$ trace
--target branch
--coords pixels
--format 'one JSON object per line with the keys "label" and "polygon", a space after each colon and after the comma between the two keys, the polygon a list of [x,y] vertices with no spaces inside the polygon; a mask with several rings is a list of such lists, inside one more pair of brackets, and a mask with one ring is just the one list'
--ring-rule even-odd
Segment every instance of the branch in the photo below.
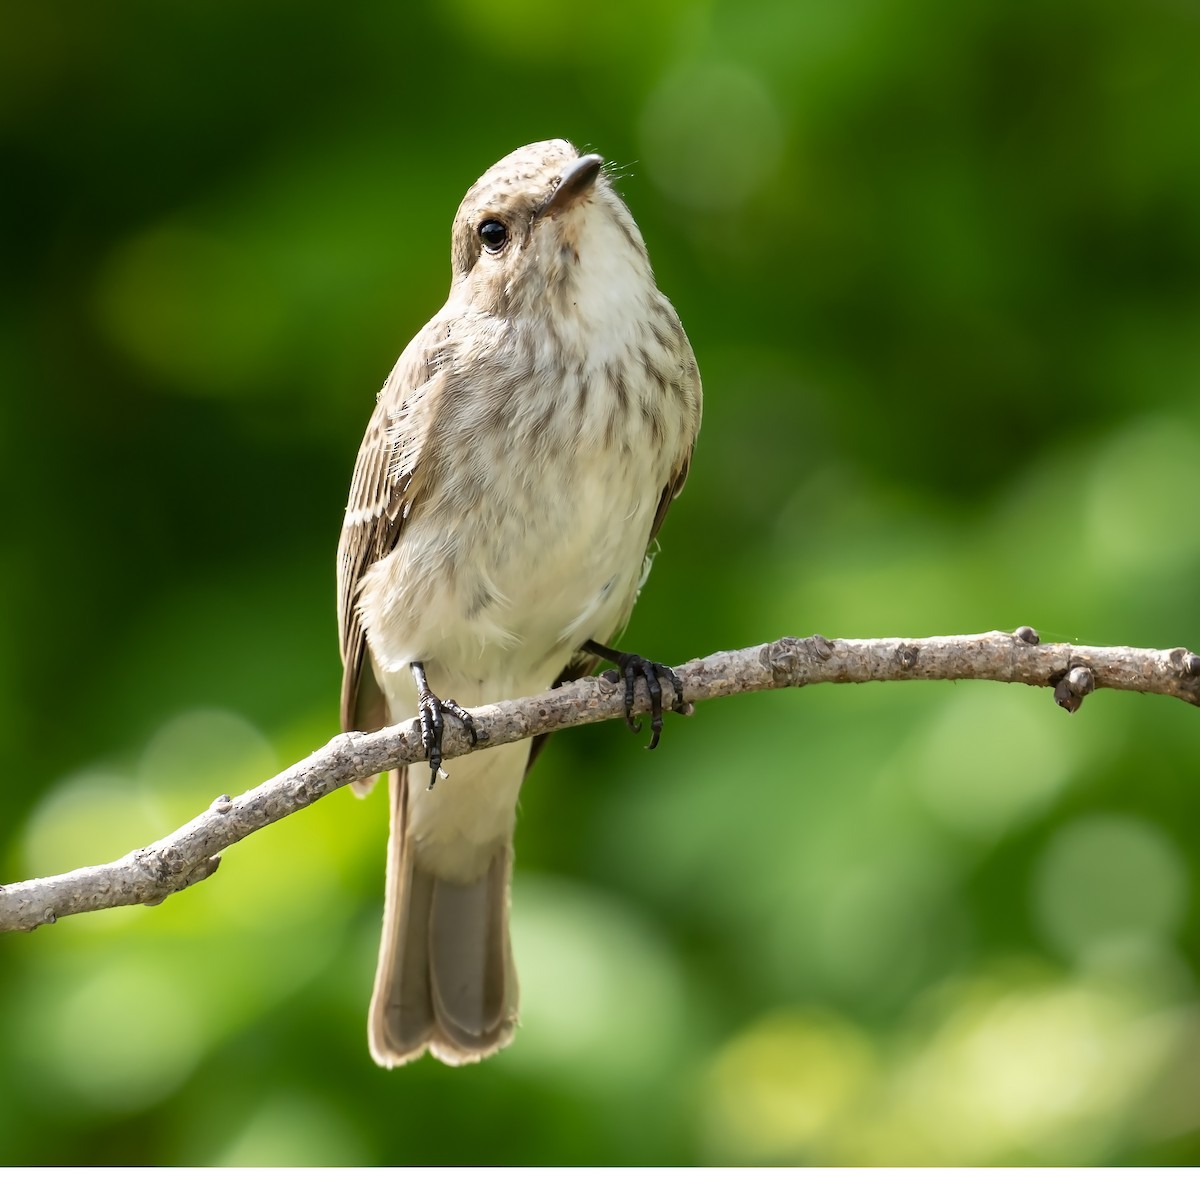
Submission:
{"label": "branch", "polygon": [[[1034,630],[1024,626],[1015,632],[919,639],[829,640],[817,635],[806,639],[785,638],[766,645],[712,655],[677,668],[689,714],[692,703],[741,693],[827,683],[910,680],[988,680],[1053,688],[1056,703],[1073,713],[1093,689],[1106,688],[1166,695],[1200,706],[1200,656],[1182,648],[1168,650],[1040,644]],[[134,904],[155,904],[215,872],[220,851],[347,784],[425,758],[416,721],[368,733],[344,733],[294,766],[237,798],[219,797],[207,810],[169,836],[110,863],[0,887],[0,932],[32,929],[76,913]],[[613,674],[585,679],[535,696],[481,707],[472,711],[479,742],[474,748],[454,720],[447,723],[443,754],[446,759],[573,726],[613,719],[624,715],[623,688]],[[635,712],[649,710],[643,689],[635,702]]]}

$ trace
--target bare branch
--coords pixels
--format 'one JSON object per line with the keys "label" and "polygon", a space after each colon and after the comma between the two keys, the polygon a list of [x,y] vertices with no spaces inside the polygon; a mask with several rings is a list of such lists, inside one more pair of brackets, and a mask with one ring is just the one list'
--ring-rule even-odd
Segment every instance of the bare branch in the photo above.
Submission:
{"label": "bare branch", "polygon": [[[919,639],[829,640],[822,637],[793,638],[695,660],[677,669],[690,714],[691,703],[742,693],[815,684],[907,680],[988,680],[1053,688],[1056,703],[1073,713],[1093,689],[1108,688],[1172,696],[1200,706],[1200,657],[1184,648],[1169,650],[1039,644],[1036,633],[1024,626],[1015,632]],[[87,867],[58,876],[0,886],[0,931],[29,930],[72,914],[132,904],[154,904],[214,873],[222,850],[345,785],[424,758],[416,721],[370,733],[343,734],[279,775],[234,799],[222,796],[196,818],[167,837],[107,864]],[[479,743],[473,748],[454,719],[448,721],[443,751],[445,759],[573,726],[622,717],[624,686],[604,677],[587,679],[539,695],[472,710]],[[644,691],[639,694],[634,710],[649,709]]]}

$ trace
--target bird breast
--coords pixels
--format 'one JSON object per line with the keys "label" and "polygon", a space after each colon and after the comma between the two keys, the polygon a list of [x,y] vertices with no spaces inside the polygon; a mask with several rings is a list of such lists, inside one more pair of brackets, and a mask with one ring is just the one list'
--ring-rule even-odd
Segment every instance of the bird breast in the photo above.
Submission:
{"label": "bird breast", "polygon": [[598,367],[569,362],[569,354],[543,363],[533,346],[505,356],[506,368],[467,370],[445,400],[421,459],[428,478],[394,551],[373,567],[363,586],[362,607],[372,654],[385,671],[401,670],[416,659],[445,672],[458,691],[477,692],[476,701],[495,700],[548,687],[585,638],[611,638],[628,617],[642,577],[643,561],[659,499],[684,439],[684,418],[656,366],[650,368],[636,356]]}

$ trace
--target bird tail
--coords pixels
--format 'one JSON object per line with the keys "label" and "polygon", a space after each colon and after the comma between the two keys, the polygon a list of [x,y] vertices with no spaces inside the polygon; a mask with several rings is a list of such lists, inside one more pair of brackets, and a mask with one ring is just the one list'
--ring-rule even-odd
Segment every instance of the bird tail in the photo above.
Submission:
{"label": "bird tail", "polygon": [[483,873],[471,883],[456,883],[436,875],[419,861],[410,836],[407,770],[389,773],[391,814],[382,941],[368,1023],[370,1051],[377,1064],[390,1068],[412,1061],[428,1050],[442,1062],[454,1066],[482,1060],[510,1043],[517,1021],[518,989],[509,934],[509,915],[512,851],[510,838],[499,842]]}

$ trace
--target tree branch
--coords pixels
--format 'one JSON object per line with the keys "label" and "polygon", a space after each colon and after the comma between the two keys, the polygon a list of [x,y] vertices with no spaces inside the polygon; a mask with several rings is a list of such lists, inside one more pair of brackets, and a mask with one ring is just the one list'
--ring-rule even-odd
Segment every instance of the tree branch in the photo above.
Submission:
{"label": "tree branch", "polygon": [[[695,660],[677,669],[690,714],[691,703],[742,693],[823,683],[911,680],[988,680],[1053,688],[1056,703],[1073,713],[1093,689],[1104,688],[1162,694],[1200,706],[1200,656],[1182,648],[1168,650],[1040,644],[1035,632],[1025,626],[1015,632],[919,639],[829,640],[822,637],[792,638]],[[222,795],[207,810],[169,836],[110,863],[0,887],[0,932],[32,929],[76,913],[134,904],[155,904],[215,872],[220,851],[347,784],[425,758],[416,721],[369,733],[342,734],[294,766],[235,799]],[[624,688],[609,676],[585,679],[536,696],[484,706],[472,711],[479,742],[473,747],[454,719],[448,721],[443,749],[445,759],[573,726],[622,717]],[[649,703],[642,689],[634,711],[647,711]]]}

